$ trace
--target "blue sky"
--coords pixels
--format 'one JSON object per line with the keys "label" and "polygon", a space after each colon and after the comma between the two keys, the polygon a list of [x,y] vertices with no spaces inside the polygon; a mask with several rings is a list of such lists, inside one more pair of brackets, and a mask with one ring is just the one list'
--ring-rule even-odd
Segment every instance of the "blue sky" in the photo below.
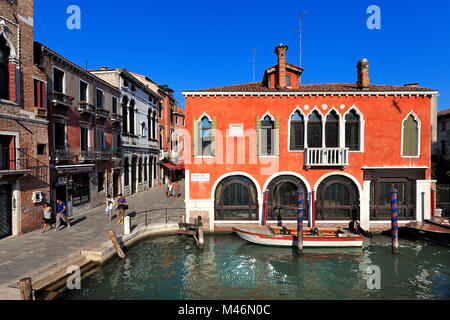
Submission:
{"label": "blue sky", "polygon": [[[277,63],[274,47],[281,43],[288,45],[287,62],[299,65],[299,13],[308,10],[303,20],[302,47],[302,66],[305,70],[302,77],[302,83],[323,83],[356,82],[356,62],[365,56],[370,62],[370,81],[374,84],[401,85],[418,82],[420,86],[439,90],[438,109],[450,108],[450,0],[392,0],[290,1],[247,1],[243,0],[211,1],[169,1],[137,0],[133,1],[79,0],[65,1],[35,0],[35,39],[83,67],[88,63],[88,68],[113,67],[124,67],[133,72],[145,74],[159,84],[167,84],[175,90],[176,99],[185,104],[180,91],[251,82],[253,78],[252,63],[253,49],[257,47],[256,62],[256,82],[261,80],[265,69]],[[81,30],[69,30],[65,24],[69,16],[66,12],[68,5],[78,5],[81,10]],[[381,30],[369,30],[365,24],[370,15],[365,12],[373,3],[381,8]]]}

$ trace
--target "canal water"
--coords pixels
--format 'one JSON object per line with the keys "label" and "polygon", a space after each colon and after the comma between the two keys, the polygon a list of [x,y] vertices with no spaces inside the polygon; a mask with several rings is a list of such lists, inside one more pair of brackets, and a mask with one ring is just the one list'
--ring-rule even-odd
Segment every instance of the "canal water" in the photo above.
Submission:
{"label": "canal water", "polygon": [[450,252],[448,248],[416,241],[400,240],[400,254],[396,255],[391,254],[390,237],[380,236],[365,240],[363,249],[305,249],[303,256],[299,256],[294,249],[262,246],[247,243],[234,234],[206,236],[203,251],[196,247],[193,239],[174,235],[152,238],[138,244],[130,249],[125,260],[115,258],[81,282],[81,290],[67,290],[58,298],[71,300],[106,299],[134,300],[145,299],[191,299],[214,300],[232,299],[236,300],[271,299],[412,299],[450,299]]}

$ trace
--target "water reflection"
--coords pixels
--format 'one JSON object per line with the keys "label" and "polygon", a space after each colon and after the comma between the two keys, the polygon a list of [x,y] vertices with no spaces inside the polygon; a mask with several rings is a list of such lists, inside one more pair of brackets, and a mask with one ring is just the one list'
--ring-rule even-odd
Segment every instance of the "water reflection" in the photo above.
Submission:
{"label": "water reflection", "polygon": [[[191,239],[174,236],[155,238],[137,245],[128,252],[127,260],[122,261],[115,259],[88,278],[83,280],[81,291],[66,292],[63,299],[251,299],[445,299],[449,298],[450,253],[447,249],[415,242],[406,241],[400,242],[400,254],[396,255],[391,254],[390,239],[386,237],[376,237],[365,243],[364,248],[306,249],[300,256],[295,249],[261,246],[250,244],[233,235],[206,236],[203,250],[197,248]],[[368,268],[373,265],[379,266],[381,273],[381,290],[369,290],[366,283],[369,279]]]}

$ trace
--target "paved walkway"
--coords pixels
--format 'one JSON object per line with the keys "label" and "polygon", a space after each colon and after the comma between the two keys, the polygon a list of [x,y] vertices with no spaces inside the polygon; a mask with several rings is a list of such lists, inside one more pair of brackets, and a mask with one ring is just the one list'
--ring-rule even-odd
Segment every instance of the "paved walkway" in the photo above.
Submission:
{"label": "paved walkway", "polygon": [[[53,229],[41,234],[41,230],[18,236],[0,240],[0,286],[25,274],[46,266],[55,261],[79,251],[84,247],[88,245],[98,244],[109,240],[108,230],[114,230],[118,236],[123,234],[123,225],[117,225],[117,218],[111,222],[107,220],[103,206],[89,210],[84,214],[71,217],[72,228],[64,228],[57,232]],[[181,216],[185,214],[184,193],[184,183],[180,183],[181,187],[181,195],[178,199],[165,197],[165,186],[159,187],[127,197],[129,208],[126,213],[131,217],[132,230],[139,224],[144,223],[145,215],[144,211],[149,210],[147,217],[147,224],[158,223],[163,223],[167,220],[172,221],[179,221]],[[154,210],[159,208],[165,208],[162,210]]]}

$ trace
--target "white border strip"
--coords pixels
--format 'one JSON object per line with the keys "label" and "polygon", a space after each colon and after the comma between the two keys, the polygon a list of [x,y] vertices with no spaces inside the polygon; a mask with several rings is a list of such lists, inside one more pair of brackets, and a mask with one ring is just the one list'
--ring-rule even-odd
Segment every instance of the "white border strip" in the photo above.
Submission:
{"label": "white border strip", "polygon": [[402,96],[400,97],[407,96],[409,97],[414,96],[418,96],[439,95],[439,91],[433,90],[431,91],[357,91],[341,92],[319,91],[308,91],[302,92],[296,91],[284,92],[286,91],[278,92],[271,91],[265,92],[255,91],[250,92],[238,91],[240,92],[214,91],[182,91],[182,93],[185,98],[189,96],[208,96],[206,97],[213,96],[251,96],[298,96],[323,96],[327,95],[348,96],[389,96],[387,95]]}

